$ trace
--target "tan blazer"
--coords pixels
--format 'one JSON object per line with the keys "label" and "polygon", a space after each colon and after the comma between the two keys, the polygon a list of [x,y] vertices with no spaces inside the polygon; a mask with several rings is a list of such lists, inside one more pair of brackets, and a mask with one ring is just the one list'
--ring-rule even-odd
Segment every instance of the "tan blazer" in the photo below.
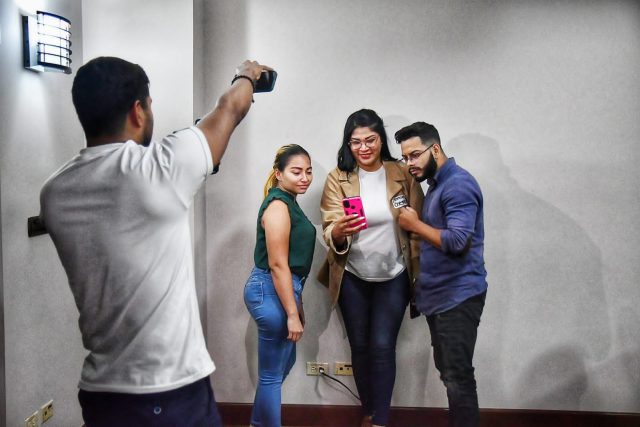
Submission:
{"label": "tan blazer", "polygon": [[[326,261],[318,273],[318,280],[329,289],[332,306],[336,304],[339,296],[342,279],[351,245],[352,238],[347,236],[347,246],[345,250],[339,252],[335,247],[331,237],[331,233],[336,221],[344,215],[342,198],[360,196],[360,187],[358,175],[358,167],[353,172],[347,173],[336,168],[327,176],[321,200],[321,211],[323,224],[323,237],[329,248]],[[415,236],[409,237],[408,233],[401,229],[397,223],[398,209],[394,208],[391,203],[392,198],[400,194],[404,194],[410,206],[420,214],[424,195],[419,183],[410,175],[406,166],[395,161],[384,161],[383,165],[385,169],[387,193],[390,209],[395,222],[396,232],[399,237],[403,257],[408,271],[413,294],[413,284],[419,270],[419,239]]]}

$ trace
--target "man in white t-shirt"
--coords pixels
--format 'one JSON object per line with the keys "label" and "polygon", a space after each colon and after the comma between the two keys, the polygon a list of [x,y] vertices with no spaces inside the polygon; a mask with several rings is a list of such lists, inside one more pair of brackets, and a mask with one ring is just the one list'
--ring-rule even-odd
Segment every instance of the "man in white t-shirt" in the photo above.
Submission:
{"label": "man in white t-shirt", "polygon": [[159,141],[151,141],[153,122],[148,76],[140,66],[115,57],[99,57],[78,69],[72,88],[73,103],[86,136],[87,147],[50,177],[41,191],[41,216],[58,252],[79,311],[79,324],[84,346],[89,351],[81,373],[79,398],[86,426],[222,426],[208,376],[215,368],[206,347],[199,316],[195,287],[188,211],[194,196],[206,178],[216,171],[233,131],[250,108],[255,83],[266,66],[248,60],[240,65],[231,86],[219,99],[214,109],[195,126],[174,133]]}

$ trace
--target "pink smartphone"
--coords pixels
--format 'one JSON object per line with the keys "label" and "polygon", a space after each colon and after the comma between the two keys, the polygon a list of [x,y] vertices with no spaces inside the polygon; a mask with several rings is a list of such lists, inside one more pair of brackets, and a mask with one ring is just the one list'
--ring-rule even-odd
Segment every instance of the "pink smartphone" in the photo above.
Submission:
{"label": "pink smartphone", "polygon": [[342,202],[345,215],[357,214],[364,219],[356,223],[356,225],[364,224],[360,230],[366,229],[368,226],[363,207],[362,201],[360,196],[350,197],[344,198]]}

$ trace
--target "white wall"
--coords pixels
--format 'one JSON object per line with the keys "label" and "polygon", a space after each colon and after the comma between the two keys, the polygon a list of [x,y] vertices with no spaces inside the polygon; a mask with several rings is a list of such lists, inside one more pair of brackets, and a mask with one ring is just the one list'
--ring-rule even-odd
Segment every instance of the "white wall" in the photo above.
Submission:
{"label": "white wall", "polygon": [[[204,2],[203,51],[205,100],[215,99],[228,85],[235,65],[248,56],[273,66],[280,72],[274,94],[256,94],[256,103],[233,139],[218,176],[206,182],[209,347],[219,370],[212,376],[219,401],[251,402],[256,383],[256,330],[242,302],[242,288],[250,270],[261,189],[278,145],[296,142],[306,147],[312,155],[316,182],[299,203],[314,223],[320,225],[318,205],[324,177],[334,166],[344,120],[350,113],[365,106],[376,110],[384,117],[390,138],[402,126],[421,119],[436,125],[442,136],[444,150],[478,178],[485,195],[486,259],[490,287],[475,357],[481,407],[640,412],[640,322],[637,251],[639,242],[640,194],[637,190],[640,130],[640,80],[640,9],[635,1],[590,2],[572,1],[559,3],[431,1],[264,1]],[[303,292],[308,324],[298,350],[298,362],[284,386],[284,403],[355,404],[348,394],[323,380],[303,375],[305,360],[340,361],[349,359],[348,343],[339,316],[328,307],[326,291],[311,279]],[[406,319],[398,343],[399,368],[393,406],[446,406],[446,395],[433,366],[426,321]],[[317,243],[314,272],[321,266],[325,250]]]}
{"label": "white wall", "polygon": [[0,355],[0,366],[4,362],[5,370],[0,379],[6,388],[0,408],[0,425],[13,426],[23,425],[24,419],[49,400],[53,398],[56,415],[46,424],[52,426],[80,426],[80,413],[76,398],[80,367],[85,354],[77,327],[77,313],[65,276],[50,239],[46,236],[27,238],[26,219],[39,213],[39,191],[45,179],[84,145],[82,132],[72,107],[70,92],[73,76],[59,73],[37,73],[23,69],[21,15],[43,10],[67,17],[72,23],[73,70],[82,62],[82,30],[80,1],[24,1],[1,1],[0,6],[0,19],[2,30],[0,49],[0,167],[2,271],[0,275],[4,298],[0,298],[4,315],[4,350]]}
{"label": "white wall", "polygon": [[193,112],[193,0],[147,0],[137,1],[117,0],[99,1],[83,0],[83,22],[85,30],[83,36],[83,54],[87,61],[99,56],[116,56],[141,65],[150,79],[150,94],[153,101],[154,123],[154,138],[161,138],[172,131],[192,125]]}

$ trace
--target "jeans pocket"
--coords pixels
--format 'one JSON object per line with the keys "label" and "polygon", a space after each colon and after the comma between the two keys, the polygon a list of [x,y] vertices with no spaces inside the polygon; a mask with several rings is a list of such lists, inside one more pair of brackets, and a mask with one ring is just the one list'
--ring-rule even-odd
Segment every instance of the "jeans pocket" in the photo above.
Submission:
{"label": "jeans pocket", "polygon": [[258,307],[263,304],[264,298],[263,285],[261,281],[249,280],[245,286],[244,295],[244,300],[245,304],[250,311]]}

